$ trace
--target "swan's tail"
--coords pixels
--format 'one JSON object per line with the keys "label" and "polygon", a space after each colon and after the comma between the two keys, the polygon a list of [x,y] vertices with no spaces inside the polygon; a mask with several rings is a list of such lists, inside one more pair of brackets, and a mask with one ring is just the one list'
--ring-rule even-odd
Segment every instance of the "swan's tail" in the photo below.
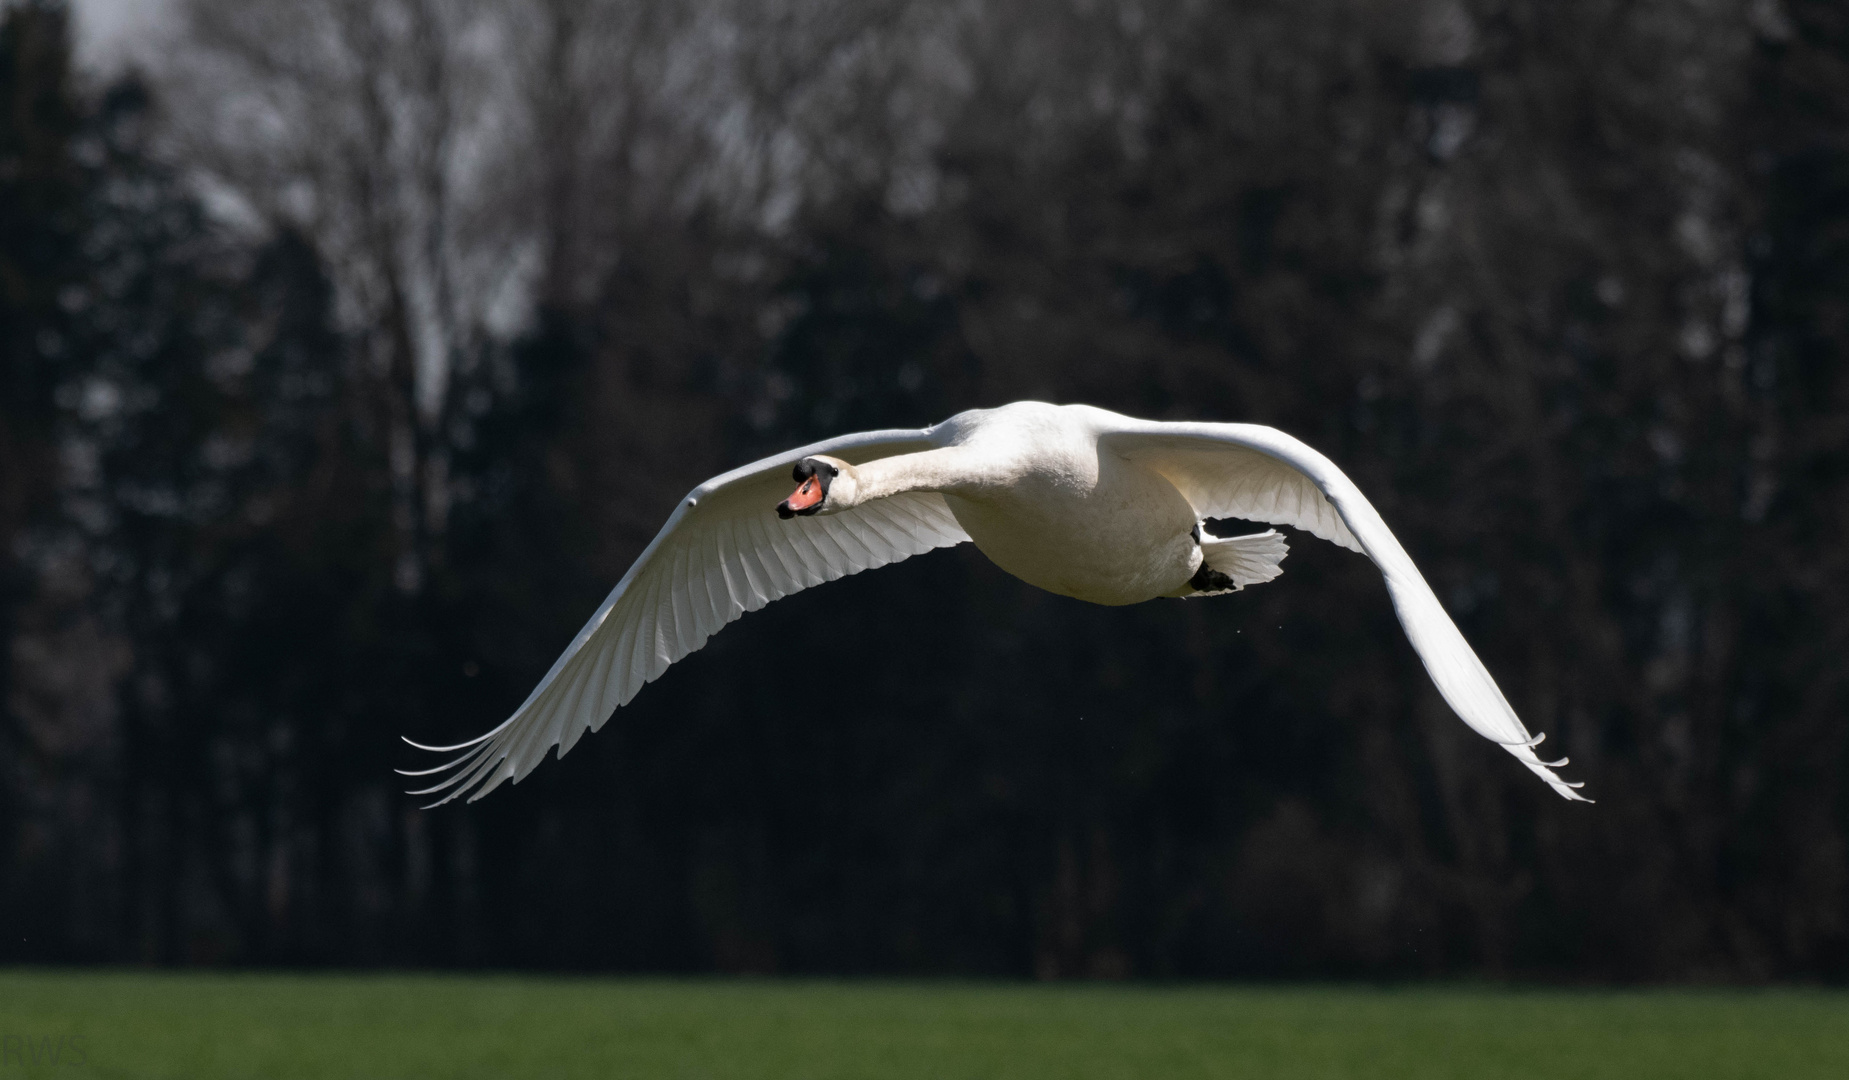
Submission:
{"label": "swan's tail", "polygon": [[1202,526],[1196,530],[1203,557],[1202,568],[1195,581],[1197,591],[1192,595],[1211,595],[1240,590],[1248,585],[1271,581],[1282,574],[1281,562],[1289,552],[1283,535],[1274,530],[1228,538],[1211,536]]}

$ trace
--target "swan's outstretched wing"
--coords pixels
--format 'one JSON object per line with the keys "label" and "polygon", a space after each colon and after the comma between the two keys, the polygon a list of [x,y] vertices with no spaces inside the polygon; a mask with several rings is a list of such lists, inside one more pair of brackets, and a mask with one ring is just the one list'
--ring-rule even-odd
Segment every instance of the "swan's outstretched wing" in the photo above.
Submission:
{"label": "swan's outstretched wing", "polygon": [[677,660],[702,647],[711,635],[744,613],[802,589],[968,539],[940,494],[910,492],[837,513],[779,520],[773,508],[791,490],[791,466],[806,455],[827,454],[855,463],[933,448],[925,430],[885,430],[835,438],[764,459],[709,480],[690,493],[523,704],[502,724],[467,744],[418,748],[462,755],[440,766],[404,775],[449,774],[442,782],[412,794],[443,793],[437,805],[467,793],[473,802],[508,779],[523,779],[555,744],[560,757]]}
{"label": "swan's outstretched wing", "polygon": [[1356,486],[1325,456],[1285,433],[1260,425],[1139,421],[1110,415],[1099,443],[1101,452],[1111,451],[1152,468],[1174,483],[1202,517],[1229,517],[1291,525],[1370,556],[1382,572],[1402,626],[1443,697],[1472,729],[1501,745],[1567,799],[1588,801],[1551,770],[1567,761],[1543,762],[1533,750],[1543,736],[1531,736],[1398,541]]}

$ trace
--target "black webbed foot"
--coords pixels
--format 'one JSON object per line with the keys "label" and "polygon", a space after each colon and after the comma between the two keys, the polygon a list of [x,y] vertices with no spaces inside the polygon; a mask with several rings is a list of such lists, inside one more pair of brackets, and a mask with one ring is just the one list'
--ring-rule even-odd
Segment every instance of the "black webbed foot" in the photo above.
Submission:
{"label": "black webbed foot", "polygon": [[1215,592],[1240,589],[1234,578],[1203,563],[1188,583],[1198,592]]}

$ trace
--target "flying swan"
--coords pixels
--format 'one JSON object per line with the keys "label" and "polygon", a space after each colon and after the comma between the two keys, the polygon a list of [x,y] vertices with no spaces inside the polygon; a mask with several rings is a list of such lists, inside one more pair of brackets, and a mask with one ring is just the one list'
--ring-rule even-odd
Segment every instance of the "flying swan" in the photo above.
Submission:
{"label": "flying swan", "polygon": [[1400,622],[1442,696],[1471,729],[1500,745],[1568,800],[1590,801],[1552,771],[1567,761],[1543,762],[1534,751],[1543,736],[1530,734],[1373,506],[1329,459],[1288,434],[1258,424],[1145,422],[1089,406],[1022,402],[967,412],[922,430],[883,430],[841,436],[757,461],[709,480],[689,494],[522,705],[502,724],[467,743],[422,749],[461,756],[407,776],[448,775],[414,794],[479,799],[505,781],[523,779],[554,745],[561,757],[649,683],[739,616],[796,591],[967,540],[1005,571],[1047,591],[1105,605],[1220,594],[1279,577],[1287,544],[1275,530],[1227,538],[1209,534],[1206,518],[1237,518],[1291,526],[1368,556],[1381,569]]}

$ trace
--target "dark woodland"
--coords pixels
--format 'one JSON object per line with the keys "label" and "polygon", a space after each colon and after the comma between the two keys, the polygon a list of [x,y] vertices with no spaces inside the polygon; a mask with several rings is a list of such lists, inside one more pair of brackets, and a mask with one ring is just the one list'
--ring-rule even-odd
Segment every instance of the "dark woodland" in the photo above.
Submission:
{"label": "dark woodland", "polygon": [[[0,961],[1098,978],[1475,977],[1584,981],[1849,979],[1849,7],[1821,0],[1242,0],[1236,3],[827,4],[197,0],[188,63],[104,82],[75,67],[62,5],[24,0],[0,29]],[[1271,423],[1327,452],[1376,503],[1530,727],[1598,803],[1568,805],[1449,713],[1399,629],[1377,571],[1362,557],[1299,535],[1280,579],[1230,597],[1104,609],[1033,590],[961,547],[819,588],[746,615],[563,758],[479,803],[423,811],[392,770],[428,764],[403,742],[472,737],[515,708],[688,488],[726,468],[805,441],[1023,399],[1089,403],[1144,417]],[[826,701],[784,692],[794,665],[819,648],[842,659],[846,679]],[[283,120],[240,127],[232,106],[256,99]]]}

